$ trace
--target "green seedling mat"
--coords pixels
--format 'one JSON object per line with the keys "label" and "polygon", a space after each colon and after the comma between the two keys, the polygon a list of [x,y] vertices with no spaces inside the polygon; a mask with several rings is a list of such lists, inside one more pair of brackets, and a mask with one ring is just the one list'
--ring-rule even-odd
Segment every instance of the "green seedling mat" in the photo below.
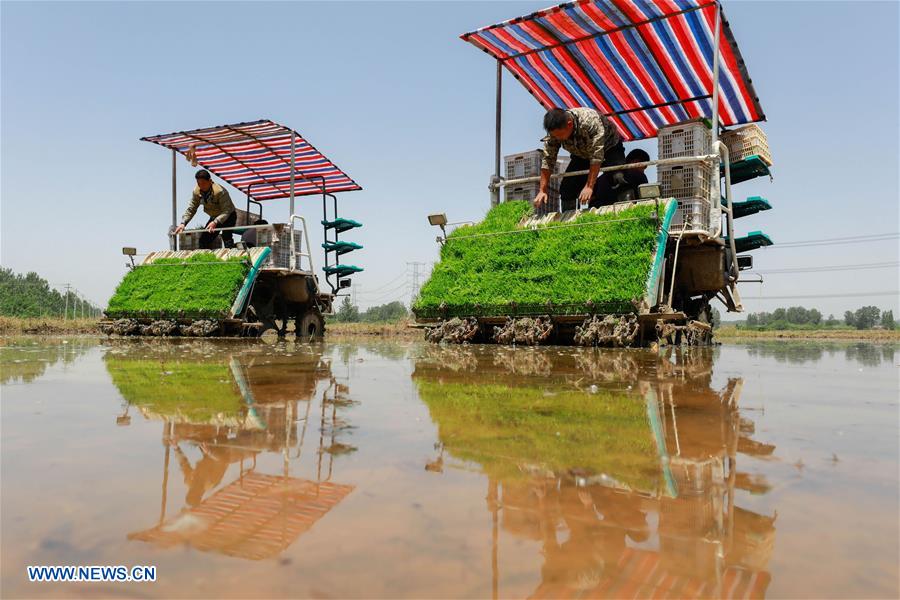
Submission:
{"label": "green seedling mat", "polygon": [[550,223],[533,228],[520,228],[519,223],[532,212],[529,202],[516,201],[501,204],[491,209],[481,223],[456,229],[448,237],[431,277],[422,288],[414,309],[418,317],[522,314],[521,307],[536,307],[542,314],[605,313],[633,312],[641,301],[655,302],[655,275],[666,243],[668,225],[676,207],[674,201],[638,205],[615,213],[597,214],[585,212],[572,221]]}

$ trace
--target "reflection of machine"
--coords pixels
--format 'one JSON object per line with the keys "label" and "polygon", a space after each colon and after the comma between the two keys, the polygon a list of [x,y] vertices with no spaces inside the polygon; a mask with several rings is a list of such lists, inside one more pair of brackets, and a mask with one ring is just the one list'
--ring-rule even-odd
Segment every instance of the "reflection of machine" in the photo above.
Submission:
{"label": "reflection of machine", "polygon": [[[668,355],[575,351],[563,353],[519,348],[503,356],[477,348],[432,348],[417,363],[413,378],[440,431],[442,470],[461,467],[460,462],[478,464],[489,478],[488,507],[495,519],[495,544],[500,531],[541,543],[545,559],[541,582],[533,597],[695,597],[763,597],[771,576],[765,571],[774,546],[774,519],[735,506],[736,490],[767,493],[766,481],[737,471],[736,454],[767,455],[775,448],[750,440],[754,423],[740,418],[738,410],[742,381],[734,378],[720,391],[711,388],[713,350],[672,352]],[[493,387],[504,392],[485,399]]]}
{"label": "reflection of machine", "polygon": [[[106,313],[110,319],[101,324],[106,332],[128,335],[256,336],[271,328],[284,336],[288,321],[295,321],[298,337],[321,337],[324,329],[323,313],[329,314],[337,291],[350,286],[350,276],[363,269],[352,265],[339,264],[342,256],[363,246],[339,238],[342,233],[361,226],[357,221],[339,217],[336,193],[363,189],[300,135],[296,131],[267,119],[146,137],[142,139],[172,150],[172,229],[177,225],[175,166],[176,153],[183,154],[194,165],[200,165],[246,195],[246,210],[237,210],[236,226],[216,228],[215,257],[200,248],[201,236],[208,235],[203,227],[175,235],[170,229],[170,249],[149,253],[126,275]],[[305,217],[295,213],[295,197],[321,194],[324,232],[325,278],[330,290],[323,290],[315,271]],[[289,199],[288,219],[283,223],[271,223],[263,218],[263,205],[277,199]],[[195,292],[225,269],[236,270],[226,289],[211,289],[200,295]],[[142,277],[139,294],[128,296],[129,278]],[[237,248],[225,247],[221,233],[240,236]],[[207,298],[218,293],[225,295],[213,303]],[[122,250],[132,258],[136,251],[133,247]],[[232,262],[243,262],[246,268],[240,271]],[[134,273],[143,269],[161,273]]]}
{"label": "reflection of machine", "polygon": [[[341,431],[337,387],[329,362],[315,347],[300,347],[290,359],[262,348],[240,348],[228,358],[208,358],[210,348],[189,344],[158,346],[147,345],[114,347],[104,358],[111,377],[130,407],[136,408],[145,418],[163,421],[164,464],[160,515],[156,526],[128,534],[129,539],[149,542],[165,548],[186,543],[199,550],[256,560],[277,556],[351,492],[354,486],[331,482],[337,445],[349,452],[354,448],[337,439]],[[166,517],[173,455],[185,485],[184,507],[174,516]],[[291,469],[299,466],[304,448],[317,436],[315,480],[291,476]],[[281,454],[283,464],[279,473],[265,473],[257,461],[268,453]],[[317,419],[312,407],[317,398],[321,405]],[[236,479],[227,483],[232,467],[236,467]],[[287,369],[293,374],[288,380],[283,375]],[[221,385],[208,389],[213,379]],[[167,379],[174,378],[175,382],[170,388]]]}

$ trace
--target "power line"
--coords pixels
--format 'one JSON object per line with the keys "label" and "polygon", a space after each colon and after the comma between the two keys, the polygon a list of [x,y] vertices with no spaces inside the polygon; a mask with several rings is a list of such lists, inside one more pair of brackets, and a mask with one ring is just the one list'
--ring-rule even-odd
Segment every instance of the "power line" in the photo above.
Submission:
{"label": "power line", "polygon": [[409,286],[409,282],[403,282],[403,283],[389,290],[376,291],[374,290],[372,291],[358,292],[359,295],[366,296],[371,295],[378,296],[382,296],[386,294],[389,294],[395,291]]}
{"label": "power line", "polygon": [[779,242],[771,246],[763,246],[762,249],[792,248],[797,247],[804,247],[824,245],[837,245],[861,243],[867,243],[883,241],[888,241],[900,237],[900,233],[895,232],[893,233],[887,233],[857,236],[831,238],[827,238],[814,240],[807,240],[783,242]]}
{"label": "power line", "polygon": [[814,267],[806,267],[764,270],[753,270],[752,273],[763,274],[804,273],[841,271],[850,270],[877,269],[900,266],[900,261],[888,261],[890,262],[870,263],[865,263],[842,265],[826,265]]}
{"label": "power line", "polygon": [[375,288],[366,293],[376,293],[388,287],[394,283],[402,278],[406,277],[407,273],[403,272],[396,277],[385,284],[379,287]]}
{"label": "power line", "polygon": [[385,300],[400,300],[404,296],[412,289],[410,288],[405,288],[402,293],[396,294],[390,293],[379,297],[374,299],[367,299],[366,302],[371,305],[376,305],[384,303]]}
{"label": "power line", "polygon": [[900,295],[900,290],[892,291],[880,291],[834,294],[819,294],[797,295],[773,296],[758,297],[744,296],[744,301],[769,300],[804,299],[836,298],[853,297],[887,296],[892,295],[896,296]]}

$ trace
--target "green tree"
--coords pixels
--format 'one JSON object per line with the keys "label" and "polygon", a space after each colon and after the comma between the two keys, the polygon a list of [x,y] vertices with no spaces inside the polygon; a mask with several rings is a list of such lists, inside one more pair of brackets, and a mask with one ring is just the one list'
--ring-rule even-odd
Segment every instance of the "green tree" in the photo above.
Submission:
{"label": "green tree", "polygon": [[371,307],[361,315],[361,320],[368,322],[395,322],[409,315],[407,308],[400,300],[385,304]]}
{"label": "green tree", "polygon": [[858,330],[871,329],[877,323],[878,323],[881,316],[881,312],[876,306],[865,306],[858,309],[854,314],[854,324]]}
{"label": "green tree", "polygon": [[100,312],[98,307],[87,303],[73,292],[62,294],[51,288],[48,282],[36,273],[30,272],[25,275],[16,274],[10,269],[0,267],[0,315],[18,317],[64,316],[67,304],[69,317],[84,315],[94,315]]}
{"label": "green tree", "polygon": [[809,318],[808,323],[819,326],[822,322],[822,316],[821,312],[816,309],[809,309]]}
{"label": "green tree", "polygon": [[855,326],[855,316],[853,312],[848,310],[844,314],[844,323],[849,326]]}
{"label": "green tree", "polygon": [[892,311],[893,310],[887,310],[882,313],[881,320],[881,325],[886,329],[893,330],[896,326]]}
{"label": "green tree", "polygon": [[789,323],[801,325],[809,322],[809,312],[806,308],[799,306],[791,306],[785,312],[785,320]]}
{"label": "green tree", "polygon": [[342,301],[335,316],[335,320],[339,322],[349,322],[353,323],[360,321],[359,308],[351,303],[349,296],[344,296]]}

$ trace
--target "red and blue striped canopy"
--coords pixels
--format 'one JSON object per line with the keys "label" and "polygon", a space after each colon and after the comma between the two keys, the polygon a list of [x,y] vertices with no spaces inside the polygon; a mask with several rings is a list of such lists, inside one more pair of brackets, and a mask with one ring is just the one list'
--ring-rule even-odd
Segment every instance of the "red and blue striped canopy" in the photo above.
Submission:
{"label": "red and blue striped canopy", "polygon": [[[711,117],[714,32],[718,3],[710,0],[577,0],[473,31],[461,37],[499,60],[545,108],[587,106],[610,116],[626,140],[654,137],[660,127],[699,117]],[[723,14],[720,40],[719,121],[727,126],[764,120],[764,116],[733,35]]]}
{"label": "red and blue striped canopy", "polygon": [[363,189],[300,135],[291,129],[269,120],[255,121],[146,137],[141,140],[155,143],[187,155],[192,150],[197,162],[202,166],[239,190],[259,201],[290,197],[291,139],[295,134],[295,181],[294,192],[296,196],[359,190]]}

